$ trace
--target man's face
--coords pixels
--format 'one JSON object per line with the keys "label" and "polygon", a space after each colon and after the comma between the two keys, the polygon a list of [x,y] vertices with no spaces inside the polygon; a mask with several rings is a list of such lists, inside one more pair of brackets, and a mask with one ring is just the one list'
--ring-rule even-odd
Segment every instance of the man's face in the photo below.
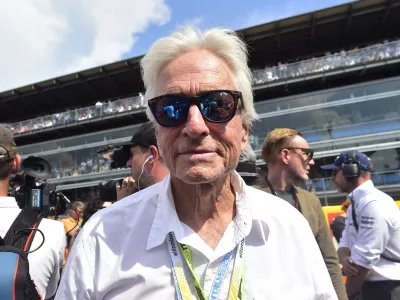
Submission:
{"label": "man's face", "polygon": [[[127,166],[131,168],[131,173],[132,177],[135,181],[137,186],[140,185],[140,189],[142,189],[151,185],[151,176],[146,168],[143,168],[144,164],[149,155],[149,153],[144,151],[143,150],[140,146],[134,146],[130,148],[131,156],[130,160],[127,162]],[[142,172],[142,167],[143,169],[143,172],[141,176],[140,176],[141,172]],[[139,175],[140,177],[140,182],[139,181]]]}
{"label": "man's face", "polygon": [[343,192],[348,193],[348,180],[344,177],[342,169],[336,169],[332,170],[332,176],[331,178],[334,182],[338,191],[339,192]]}
{"label": "man's face", "polygon": [[[164,163],[169,170],[172,176],[190,184],[209,183],[230,173],[237,165],[240,153],[245,149],[248,137],[248,127],[243,125],[238,112],[233,119],[226,123],[212,123],[204,120],[197,106],[193,105],[190,108],[186,122],[175,127],[163,127],[157,124],[156,131],[159,150]],[[232,73],[228,66],[220,59],[209,52],[204,50],[193,50],[180,56],[168,64],[158,75],[157,94],[181,93],[189,95],[196,95],[201,92],[220,89],[235,90]]]}
{"label": "man's face", "polygon": [[84,211],[83,207],[79,207],[75,209],[72,209],[71,212],[71,216],[73,219],[78,220],[78,216],[80,220],[81,219],[83,218]]}
{"label": "man's face", "polygon": [[292,149],[295,148],[303,148],[307,149],[310,148],[306,140],[300,136],[296,136],[292,141],[290,145],[291,150],[290,151],[290,160],[288,166],[290,173],[294,180],[299,181],[305,181],[309,179],[309,173],[310,169],[315,163],[313,159],[310,159],[309,153],[307,153],[300,149]]}

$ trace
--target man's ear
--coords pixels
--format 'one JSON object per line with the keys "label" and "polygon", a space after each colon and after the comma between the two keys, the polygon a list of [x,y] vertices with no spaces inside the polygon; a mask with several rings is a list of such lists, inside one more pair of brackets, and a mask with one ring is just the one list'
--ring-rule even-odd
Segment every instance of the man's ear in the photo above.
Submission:
{"label": "man's ear", "polygon": [[243,124],[242,127],[241,133],[242,135],[241,148],[241,152],[243,152],[246,148],[248,143],[249,131],[249,126],[247,124]]}
{"label": "man's ear", "polygon": [[21,162],[21,156],[18,154],[16,154],[16,158],[15,156],[13,165],[12,174],[14,174],[18,173],[20,168]]}
{"label": "man's ear", "polygon": [[290,151],[286,149],[283,149],[280,153],[280,158],[283,163],[287,165],[289,163],[290,157]]}
{"label": "man's ear", "polygon": [[149,161],[150,163],[154,163],[154,161],[158,160],[160,158],[158,150],[156,146],[152,145],[149,148],[149,152],[152,157]]}

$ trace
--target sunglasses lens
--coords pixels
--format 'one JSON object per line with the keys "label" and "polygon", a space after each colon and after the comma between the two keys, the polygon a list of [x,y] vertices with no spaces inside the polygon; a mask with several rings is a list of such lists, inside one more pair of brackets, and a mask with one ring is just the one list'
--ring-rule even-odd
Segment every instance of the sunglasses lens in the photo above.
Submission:
{"label": "sunglasses lens", "polygon": [[154,116],[159,124],[166,127],[170,127],[179,125],[183,123],[186,119],[189,108],[189,104],[186,97],[177,95],[175,96],[166,96],[161,98],[156,102],[155,107],[152,108]]}
{"label": "sunglasses lens", "polygon": [[235,114],[236,110],[235,100],[234,96],[227,92],[220,91],[216,91],[204,95],[200,97],[200,109],[204,118],[211,122],[219,123],[222,122],[226,122],[233,118]]}
{"label": "sunglasses lens", "polygon": [[177,126],[185,122],[188,116],[189,109],[192,104],[197,103],[197,105],[200,110],[203,117],[210,122],[217,123],[227,122],[233,118],[236,112],[238,98],[229,92],[225,91],[212,91],[199,96],[194,102],[193,98],[183,95],[167,95],[159,98],[153,102],[150,99],[149,105],[156,120],[161,126],[168,127]]}
{"label": "sunglasses lens", "polygon": [[311,161],[313,159],[314,151],[311,151],[309,154],[308,160],[309,159]]}

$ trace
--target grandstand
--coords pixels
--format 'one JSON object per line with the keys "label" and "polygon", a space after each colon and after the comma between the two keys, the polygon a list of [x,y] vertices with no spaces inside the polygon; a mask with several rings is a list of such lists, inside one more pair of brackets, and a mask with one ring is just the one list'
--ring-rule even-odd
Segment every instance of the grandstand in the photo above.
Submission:
{"label": "grandstand", "polygon": [[[262,142],[268,132],[275,127],[291,127],[302,131],[312,147],[316,149],[315,157],[316,165],[311,173],[313,188],[324,204],[341,202],[344,195],[338,194],[326,174],[320,172],[318,165],[329,163],[343,150],[358,149],[373,157],[375,173],[372,180],[383,190],[400,200],[400,60],[400,0],[364,0],[337,6],[237,31],[249,45],[250,63],[254,77],[253,85],[257,111],[261,118],[252,129],[250,141],[259,158]],[[68,194],[73,199],[81,199],[92,193],[100,181],[122,177],[130,173],[127,169],[110,170],[110,161],[99,156],[97,150],[107,145],[128,141],[137,128],[146,120],[143,96],[144,87],[140,77],[139,61],[141,56],[0,93],[1,121],[7,123],[14,133],[19,151],[23,157],[34,155],[46,158],[52,165],[51,181]],[[262,167],[263,163],[260,158],[257,163]]]}

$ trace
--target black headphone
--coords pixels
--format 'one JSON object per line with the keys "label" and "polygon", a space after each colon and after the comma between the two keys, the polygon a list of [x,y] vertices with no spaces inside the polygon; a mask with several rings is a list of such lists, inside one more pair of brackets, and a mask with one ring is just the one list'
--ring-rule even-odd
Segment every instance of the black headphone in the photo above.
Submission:
{"label": "black headphone", "polygon": [[356,152],[353,150],[349,151],[348,152],[348,156],[346,161],[342,163],[342,168],[343,174],[345,178],[350,179],[358,178],[360,175],[361,171],[360,167],[360,163],[357,159],[356,156]]}

